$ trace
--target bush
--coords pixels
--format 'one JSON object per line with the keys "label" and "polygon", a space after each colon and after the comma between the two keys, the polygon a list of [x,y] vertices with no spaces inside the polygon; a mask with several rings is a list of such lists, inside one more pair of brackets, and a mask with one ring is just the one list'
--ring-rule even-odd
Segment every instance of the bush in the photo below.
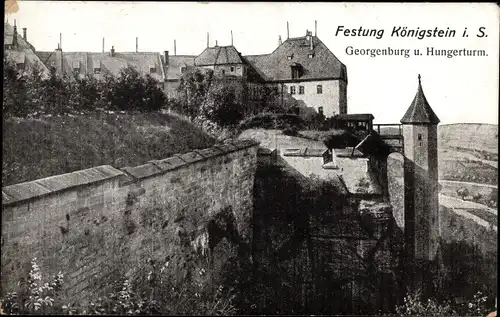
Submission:
{"label": "bush", "polygon": [[63,275],[60,271],[50,282],[42,282],[42,275],[40,269],[37,264],[35,257],[31,262],[32,267],[26,279],[22,278],[19,282],[19,292],[8,292],[2,300],[2,304],[3,312],[7,314],[40,314],[61,313],[61,308],[59,295],[62,288]]}
{"label": "bush", "polygon": [[158,110],[166,106],[167,99],[159,85],[158,81],[148,75],[144,77],[140,76],[138,72],[132,68],[122,69],[118,77],[106,74],[102,80],[98,80],[91,76],[81,76],[77,74],[71,77],[57,75],[53,67],[49,78],[43,78],[40,70],[36,65],[28,72],[21,72],[14,63],[7,61],[4,57],[4,80],[3,113],[5,117],[25,117],[29,115],[37,116],[43,114],[60,115],[70,113],[76,113],[100,110],[131,110],[144,112]]}
{"label": "bush", "polygon": [[298,131],[294,128],[286,128],[283,130],[283,134],[289,136],[296,136],[298,135]]}
{"label": "bush", "polygon": [[272,129],[293,129],[300,130],[305,127],[305,123],[303,119],[298,116],[294,114],[282,114],[272,113],[263,113],[256,115],[252,116],[246,119],[239,124],[239,129],[242,130],[255,128]]}
{"label": "bush", "polygon": [[467,188],[463,187],[462,187],[457,190],[457,195],[462,198],[463,201],[466,198],[464,197],[470,196],[469,190]]}
{"label": "bush", "polygon": [[415,291],[404,296],[404,303],[395,309],[398,316],[485,316],[489,312],[486,306],[486,298],[480,291],[476,292],[471,300],[463,304],[456,304],[446,301],[440,303],[430,297],[427,301],[423,300],[419,291]]}

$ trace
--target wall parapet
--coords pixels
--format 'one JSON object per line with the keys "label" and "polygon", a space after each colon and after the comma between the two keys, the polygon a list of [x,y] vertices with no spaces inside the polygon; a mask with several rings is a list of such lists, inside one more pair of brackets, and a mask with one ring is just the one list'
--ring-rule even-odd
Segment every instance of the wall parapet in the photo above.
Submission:
{"label": "wall parapet", "polygon": [[73,188],[103,182],[115,178],[122,177],[125,173],[109,165],[103,165],[95,167],[64,174],[52,176],[28,182],[20,183],[8,186],[2,188],[2,206],[14,205],[19,203]]}
{"label": "wall parapet", "polygon": [[[197,257],[211,257],[214,261],[214,269],[222,267],[236,249],[252,246],[252,226],[254,177],[258,163],[258,142],[247,140],[230,140],[208,148],[175,155],[161,160],[153,160],[138,166],[119,169],[106,165],[4,187],[2,191],[2,258],[1,269],[2,277],[0,292],[15,289],[17,282],[29,268],[31,259],[35,257],[46,270],[46,274],[53,275],[60,271],[70,277],[64,291],[64,297],[69,301],[76,300],[84,302],[96,295],[110,291],[113,283],[123,276],[133,278],[149,265],[143,260],[148,258],[163,262],[167,259],[187,252]],[[227,220],[231,225],[230,233],[238,236],[238,244],[226,251],[226,246],[208,243],[220,235],[228,234],[225,225],[214,231],[211,226],[221,214],[229,211]],[[174,275],[180,282],[184,275]],[[189,245],[193,246],[191,250],[184,249]],[[186,275],[188,268],[182,268]]]}
{"label": "wall parapet", "polygon": [[145,164],[133,167],[126,167],[119,169],[113,167],[109,165],[104,165],[76,171],[69,173],[52,176],[36,180],[7,186],[2,188],[2,206],[8,206],[17,204],[81,186],[85,186],[118,178],[125,184],[160,175],[175,169],[217,156],[222,156],[232,152],[245,149],[260,144],[252,140],[227,140],[222,144],[218,144],[206,149],[198,150],[180,154],[175,154],[171,157],[159,160],[152,160]]}

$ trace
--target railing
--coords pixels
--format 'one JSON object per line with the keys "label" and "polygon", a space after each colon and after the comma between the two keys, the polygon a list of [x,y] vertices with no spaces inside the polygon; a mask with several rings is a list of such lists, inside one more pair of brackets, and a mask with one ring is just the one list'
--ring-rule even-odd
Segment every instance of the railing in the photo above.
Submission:
{"label": "railing", "polygon": [[[373,127],[377,132],[380,136],[402,136],[402,124],[373,124]],[[394,132],[392,131],[396,129],[390,129],[392,128],[397,128],[398,131]],[[382,134],[381,131],[381,126],[386,131],[382,131]]]}

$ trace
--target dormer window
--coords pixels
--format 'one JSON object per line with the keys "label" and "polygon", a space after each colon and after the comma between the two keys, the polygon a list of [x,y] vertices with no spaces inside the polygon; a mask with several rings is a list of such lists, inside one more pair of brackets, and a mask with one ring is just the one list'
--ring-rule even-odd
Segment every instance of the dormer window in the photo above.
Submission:
{"label": "dormer window", "polygon": [[80,62],[78,61],[73,61],[72,66],[74,72],[79,72],[80,70]]}
{"label": "dormer window", "polygon": [[292,79],[298,79],[301,75],[302,69],[301,65],[297,63],[293,63],[291,66],[291,75]]}
{"label": "dormer window", "polygon": [[181,66],[180,69],[181,74],[185,73],[186,71],[186,66]]}
{"label": "dormer window", "polygon": [[152,65],[150,65],[149,68],[150,73],[156,73],[156,66]]}
{"label": "dormer window", "polygon": [[312,54],[311,52],[308,56],[309,58],[313,58],[314,56],[313,52]]}
{"label": "dormer window", "polygon": [[234,72],[235,71],[235,67],[231,66],[230,69],[231,72]]}
{"label": "dormer window", "polygon": [[23,63],[16,63],[17,68],[21,70],[24,70],[25,64]]}
{"label": "dormer window", "polygon": [[289,55],[287,57],[288,60],[292,60],[293,56],[293,54]]}

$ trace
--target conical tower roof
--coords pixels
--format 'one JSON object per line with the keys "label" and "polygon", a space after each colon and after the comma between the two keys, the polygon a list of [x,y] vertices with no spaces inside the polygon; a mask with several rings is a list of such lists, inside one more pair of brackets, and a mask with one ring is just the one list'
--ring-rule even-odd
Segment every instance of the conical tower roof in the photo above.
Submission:
{"label": "conical tower roof", "polygon": [[437,125],[440,121],[439,119],[430,106],[424,94],[421,84],[421,78],[418,74],[418,89],[414,99],[410,106],[403,117],[400,122],[403,124],[432,124]]}

